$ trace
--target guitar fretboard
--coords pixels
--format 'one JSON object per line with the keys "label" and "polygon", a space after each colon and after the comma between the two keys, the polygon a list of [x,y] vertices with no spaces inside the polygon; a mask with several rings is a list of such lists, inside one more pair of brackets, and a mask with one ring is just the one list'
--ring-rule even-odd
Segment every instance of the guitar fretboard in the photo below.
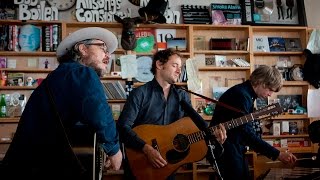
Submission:
{"label": "guitar fretboard", "polygon": [[[275,103],[277,104],[272,104],[258,111],[229,121],[221,124],[226,128],[224,129],[229,130],[231,129],[239,126],[254,120],[255,119],[263,119],[268,118],[273,116],[278,115],[282,113],[282,109],[279,104],[280,103]],[[188,135],[187,136],[190,144],[192,144],[199,141],[204,139],[206,135],[206,133],[205,131],[197,131],[199,132],[195,132]],[[213,135],[215,130],[215,129],[219,128],[219,124],[215,126],[210,127],[206,130],[208,131],[207,133],[211,133],[208,135]]]}
{"label": "guitar fretboard", "polygon": [[[254,119],[251,113],[249,114],[236,119],[231,120],[227,122],[221,124],[226,128],[224,129],[229,130],[231,129],[239,126],[254,120]],[[207,134],[203,131],[199,131],[188,135],[189,142],[191,143],[191,144],[199,141],[204,139],[206,135]],[[216,125],[209,128],[208,129],[210,133],[210,134],[214,134],[215,129],[220,127],[218,126],[220,125]]]}

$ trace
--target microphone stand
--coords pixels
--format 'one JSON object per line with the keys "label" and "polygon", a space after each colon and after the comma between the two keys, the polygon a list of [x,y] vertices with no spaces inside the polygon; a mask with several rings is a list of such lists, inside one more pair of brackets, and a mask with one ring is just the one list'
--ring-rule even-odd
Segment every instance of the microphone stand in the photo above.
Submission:
{"label": "microphone stand", "polygon": [[[190,114],[191,119],[196,120],[198,121],[194,121],[197,126],[200,130],[204,131],[205,133],[206,138],[205,139],[213,161],[212,165],[213,169],[215,169],[220,179],[223,180],[223,178],[220,171],[218,166],[217,159],[215,156],[214,149],[215,151],[216,147],[215,145],[211,143],[209,135],[211,134],[206,130],[207,128],[208,127],[204,127],[203,124],[200,124],[201,121],[204,121],[202,117],[187,103],[183,101],[182,100],[182,105]],[[238,109],[223,103],[213,99],[207,97],[202,95],[188,90],[180,86],[175,86],[189,93],[193,94],[202,98],[210,101],[229,109],[234,111],[237,112],[243,113],[242,111]],[[217,142],[221,147],[221,154],[222,154],[224,150],[222,145],[218,142]]]}

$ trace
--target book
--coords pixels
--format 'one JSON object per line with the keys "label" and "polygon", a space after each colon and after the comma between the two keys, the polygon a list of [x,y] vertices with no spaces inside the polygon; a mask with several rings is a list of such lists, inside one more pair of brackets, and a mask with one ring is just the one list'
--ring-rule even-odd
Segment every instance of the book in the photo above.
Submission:
{"label": "book", "polygon": [[121,112],[121,105],[119,104],[112,104],[111,107],[113,118],[114,120],[118,120],[119,117]]}
{"label": "book", "polygon": [[285,43],[284,38],[280,37],[268,37],[269,46],[270,52],[274,52],[285,51]]}
{"label": "book", "polygon": [[52,57],[39,57],[39,61],[38,66],[40,69],[54,69],[55,67],[55,59]]}
{"label": "book", "polygon": [[227,65],[227,61],[226,56],[222,55],[216,55],[214,56],[215,60],[215,66],[220,67],[225,67]]}
{"label": "book", "polygon": [[16,68],[17,62],[17,60],[15,59],[7,59],[7,68],[14,68],[12,69]]}
{"label": "book", "polygon": [[273,135],[275,136],[279,136],[280,134],[280,123],[279,122],[275,122],[274,124],[273,122]]}
{"label": "book", "polygon": [[38,64],[38,62],[36,58],[28,58],[27,65],[27,67],[32,68],[36,68]]}
{"label": "book", "polygon": [[198,35],[194,35],[193,39],[194,41],[194,49],[197,50],[206,50],[207,48],[207,44],[205,36]]}
{"label": "book", "polygon": [[289,133],[289,121],[281,121],[281,134],[284,135],[288,135]]}
{"label": "book", "polygon": [[167,40],[170,39],[175,38],[176,36],[176,29],[156,29],[156,35],[157,45],[158,51],[161,50],[163,50],[167,48]]}
{"label": "book", "polygon": [[290,121],[289,124],[289,134],[293,134],[291,135],[295,134],[298,134],[298,122],[294,121]]}
{"label": "book", "polygon": [[7,66],[7,61],[6,57],[0,57],[0,68],[6,68]]}
{"label": "book", "polygon": [[186,49],[186,39],[184,38],[171,38],[173,39],[168,39],[167,42],[167,48],[172,48],[176,50],[183,51],[187,50]]}
{"label": "book", "polygon": [[211,3],[210,7],[211,11],[212,21],[213,24],[227,24],[240,25],[241,23],[241,6],[238,4],[223,4]]}
{"label": "book", "polygon": [[236,50],[236,39],[234,38],[211,38],[209,43],[210,47],[210,50]]}
{"label": "book", "polygon": [[149,53],[153,52],[156,48],[156,41],[155,34],[155,30],[151,28],[137,28],[135,32],[135,34],[137,41],[137,45],[134,50],[135,52],[140,53]]}
{"label": "book", "polygon": [[255,102],[256,104],[256,108],[259,109],[264,107],[268,105],[268,98],[258,97]]}
{"label": "book", "polygon": [[290,56],[279,56],[276,65],[278,68],[288,68],[292,67],[292,64]]}
{"label": "book", "polygon": [[222,10],[213,10],[211,11],[212,15],[212,24],[217,25],[222,24],[226,24],[227,22],[227,21]]}
{"label": "book", "polygon": [[299,38],[284,38],[285,42],[285,45],[286,51],[302,51],[301,42]]}
{"label": "book", "polygon": [[7,78],[7,85],[10,86],[24,86],[24,73],[8,73]]}
{"label": "book", "polygon": [[298,107],[302,105],[302,95],[298,94],[299,95],[277,95],[277,97],[280,101],[280,104],[281,106],[284,110],[284,112],[288,112],[288,110],[294,110]]}
{"label": "book", "polygon": [[249,45],[248,41],[249,43],[249,38],[245,38],[243,39],[236,39],[236,50],[247,51],[249,51]]}
{"label": "book", "polygon": [[253,36],[253,51],[256,52],[270,52],[269,44],[268,39],[268,37],[266,36]]}

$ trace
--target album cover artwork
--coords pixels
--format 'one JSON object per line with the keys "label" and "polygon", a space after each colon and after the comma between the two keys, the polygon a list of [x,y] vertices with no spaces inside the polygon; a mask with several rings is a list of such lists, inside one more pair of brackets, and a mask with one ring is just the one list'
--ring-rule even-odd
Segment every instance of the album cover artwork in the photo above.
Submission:
{"label": "album cover artwork", "polygon": [[268,24],[299,24],[299,18],[298,13],[297,0],[285,0],[287,1],[281,0],[254,0],[253,4],[254,8],[253,18],[254,22],[261,24],[265,23]]}
{"label": "album cover artwork", "polygon": [[285,45],[286,51],[302,51],[301,42],[299,38],[284,38],[285,42]]}
{"label": "album cover artwork", "polygon": [[284,112],[288,112],[288,109],[294,109],[294,110],[302,105],[302,95],[278,95],[277,98],[280,99],[280,104],[281,106],[284,110]]}
{"label": "album cover artwork", "polygon": [[279,37],[268,37],[269,46],[270,52],[274,52],[285,51],[285,42],[283,38]]}

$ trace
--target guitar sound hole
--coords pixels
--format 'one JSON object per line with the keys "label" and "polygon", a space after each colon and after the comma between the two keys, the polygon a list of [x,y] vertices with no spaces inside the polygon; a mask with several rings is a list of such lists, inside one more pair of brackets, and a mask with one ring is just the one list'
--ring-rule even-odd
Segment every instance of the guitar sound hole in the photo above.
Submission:
{"label": "guitar sound hole", "polygon": [[189,146],[189,142],[187,136],[186,136],[182,134],[177,134],[177,137],[176,135],[173,141],[173,145],[176,151],[183,152],[187,150]]}

